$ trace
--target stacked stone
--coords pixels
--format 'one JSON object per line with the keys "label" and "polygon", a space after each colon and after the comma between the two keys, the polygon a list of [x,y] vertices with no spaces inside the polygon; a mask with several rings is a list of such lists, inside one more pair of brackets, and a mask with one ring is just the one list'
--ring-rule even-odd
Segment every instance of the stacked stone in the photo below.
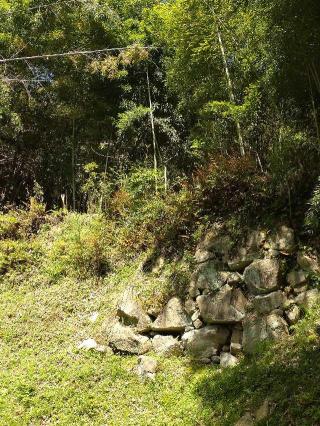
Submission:
{"label": "stacked stone", "polygon": [[[118,305],[118,321],[113,327],[110,337],[110,345],[116,352],[142,354],[152,350],[163,355],[178,355],[184,353],[201,362],[219,364],[223,367],[235,365],[239,354],[243,351],[247,353],[253,353],[262,341],[281,339],[289,334],[289,326],[295,324],[300,318],[302,306],[309,306],[318,299],[318,290],[309,288],[309,274],[320,274],[317,260],[301,252],[296,253],[295,237],[292,229],[282,225],[271,237],[267,232],[261,230],[249,232],[247,239],[241,244],[235,247],[230,237],[217,230],[208,233],[198,247],[195,255],[196,267],[184,301],[177,297],[172,298],[160,313],[153,319],[144,311],[135,294],[128,289]],[[288,264],[294,262],[295,266],[288,272]]]}

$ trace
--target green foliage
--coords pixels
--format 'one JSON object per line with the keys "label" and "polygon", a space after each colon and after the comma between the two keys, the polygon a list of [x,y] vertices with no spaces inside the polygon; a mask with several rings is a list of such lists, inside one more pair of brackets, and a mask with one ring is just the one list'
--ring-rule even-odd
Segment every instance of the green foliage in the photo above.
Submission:
{"label": "green foliage", "polygon": [[21,272],[26,269],[31,267],[35,262],[37,258],[38,254],[39,247],[34,243],[29,241],[13,240],[7,239],[5,240],[0,240],[0,275],[5,274],[9,272]]}
{"label": "green foliage", "polygon": [[44,259],[44,273],[53,281],[65,276],[72,276],[77,278],[94,276],[96,277],[103,276],[108,272],[109,268],[108,246],[107,243],[110,236],[108,232],[110,229],[101,215],[86,215],[70,214],[62,224],[53,229],[49,236],[46,232],[43,235],[43,245],[51,247],[46,252],[46,256]]}
{"label": "green foliage", "polygon": [[129,110],[123,113],[120,113],[118,117],[117,124],[117,129],[120,134],[121,134],[125,132],[135,125],[149,113],[150,109],[140,105],[141,106],[136,106]]}
{"label": "green foliage", "polygon": [[3,239],[14,239],[17,237],[17,233],[19,225],[19,221],[17,217],[13,215],[9,214],[5,214],[1,213],[0,216],[0,240]]}
{"label": "green foliage", "polygon": [[315,232],[319,231],[320,227],[320,179],[318,179],[318,182],[314,190],[311,198],[309,202],[309,206],[305,219],[305,225],[307,229],[313,232]]}

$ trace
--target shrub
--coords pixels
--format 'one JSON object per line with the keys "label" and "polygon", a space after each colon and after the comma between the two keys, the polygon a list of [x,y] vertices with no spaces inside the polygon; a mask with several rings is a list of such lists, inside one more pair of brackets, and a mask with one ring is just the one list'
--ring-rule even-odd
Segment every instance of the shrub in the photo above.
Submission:
{"label": "shrub", "polygon": [[10,213],[11,214],[4,214],[0,213],[0,239],[4,239],[8,238],[13,239],[17,238],[17,236],[19,225],[19,221],[17,217]]}
{"label": "shrub", "polygon": [[[44,266],[45,271],[53,281],[62,276],[67,275],[84,278],[92,276],[103,276],[109,271],[109,262],[107,254],[107,249],[110,242],[108,232],[108,225],[101,215],[91,215],[69,214],[61,225],[53,228],[49,237],[51,239],[50,246],[46,249],[47,254],[45,259]],[[48,234],[43,234],[43,244],[47,245]]]}
{"label": "shrub", "polygon": [[23,270],[32,265],[35,261],[37,257],[38,251],[37,245],[28,241],[16,240],[0,240],[0,274],[4,274],[12,270]]}

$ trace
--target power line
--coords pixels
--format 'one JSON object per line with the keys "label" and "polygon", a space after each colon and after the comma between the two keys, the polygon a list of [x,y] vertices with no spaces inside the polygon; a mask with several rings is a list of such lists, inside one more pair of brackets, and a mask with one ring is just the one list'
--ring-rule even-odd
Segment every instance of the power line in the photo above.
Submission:
{"label": "power line", "polygon": [[[50,58],[59,57],[69,56],[82,55],[86,55],[96,53],[117,52],[124,51],[130,49],[130,46],[125,47],[113,48],[95,49],[97,50],[72,51],[59,53],[47,54],[21,57],[9,58],[0,59],[0,63],[4,63],[20,61],[32,60],[46,58],[46,59]],[[158,48],[154,46],[138,46],[142,49],[150,50]]]}

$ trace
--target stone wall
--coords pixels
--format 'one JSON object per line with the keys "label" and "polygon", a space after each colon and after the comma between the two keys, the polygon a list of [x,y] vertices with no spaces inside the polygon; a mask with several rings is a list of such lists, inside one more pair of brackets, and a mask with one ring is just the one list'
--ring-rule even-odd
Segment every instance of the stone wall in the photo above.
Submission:
{"label": "stone wall", "polygon": [[133,291],[128,289],[118,303],[118,320],[112,329],[109,338],[109,343],[113,350],[122,353],[142,354],[151,351],[166,355],[178,355],[184,353],[201,362],[219,364],[226,366],[237,364],[237,358],[241,352],[250,353],[254,352],[262,341],[284,338],[290,334],[290,327],[300,320],[304,308],[310,306],[318,299],[319,291],[311,285],[314,278],[320,275],[320,268],[317,256],[311,255],[299,250],[293,229],[281,225],[275,232],[261,229],[250,231],[242,242],[234,243],[230,235],[217,228],[207,233],[196,249],[194,273],[184,298],[175,297],[169,300],[155,319],[145,312]]}

